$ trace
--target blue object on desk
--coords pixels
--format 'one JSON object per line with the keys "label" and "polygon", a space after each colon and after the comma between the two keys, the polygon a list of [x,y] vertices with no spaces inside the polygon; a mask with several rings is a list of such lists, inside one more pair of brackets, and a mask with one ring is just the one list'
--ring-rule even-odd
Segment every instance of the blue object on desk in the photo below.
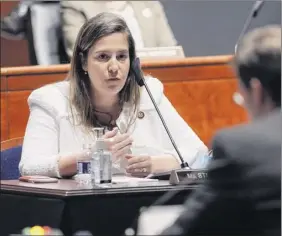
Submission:
{"label": "blue object on desk", "polygon": [[210,150],[207,155],[203,156],[201,161],[201,165],[205,168],[206,168],[213,156],[213,152],[214,151]]}
{"label": "blue object on desk", "polygon": [[12,148],[1,151],[1,180],[7,180],[18,179],[20,176],[19,170],[18,166],[20,161],[22,149],[22,146],[15,146],[17,147],[12,147]]}

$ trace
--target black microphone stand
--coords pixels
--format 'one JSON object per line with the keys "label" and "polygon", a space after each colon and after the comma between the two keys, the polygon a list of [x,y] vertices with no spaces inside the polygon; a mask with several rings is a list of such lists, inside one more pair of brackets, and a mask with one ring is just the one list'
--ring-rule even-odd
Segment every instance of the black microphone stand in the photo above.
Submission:
{"label": "black microphone stand", "polygon": [[189,166],[187,162],[185,162],[174,140],[170,132],[162,115],[148,86],[142,74],[140,67],[140,59],[138,58],[137,57],[133,63],[133,65],[135,74],[135,78],[139,86],[145,86],[145,88],[156,110],[166,131],[173,146],[176,151],[181,162],[181,168],[189,168]]}
{"label": "black microphone stand", "polygon": [[143,76],[141,69],[140,62],[139,58],[136,58],[132,64],[132,67],[136,82],[137,82],[140,87],[145,86],[145,88],[158,114],[174,148],[176,151],[181,162],[180,167],[182,168],[174,169],[169,171],[149,174],[146,178],[152,179],[167,180],[172,184],[176,185],[180,184],[184,179],[189,178],[193,184],[202,182],[207,176],[205,169],[191,169],[186,161],[185,162],[177,146],[174,141],[172,136],[160,111],[148,86]]}

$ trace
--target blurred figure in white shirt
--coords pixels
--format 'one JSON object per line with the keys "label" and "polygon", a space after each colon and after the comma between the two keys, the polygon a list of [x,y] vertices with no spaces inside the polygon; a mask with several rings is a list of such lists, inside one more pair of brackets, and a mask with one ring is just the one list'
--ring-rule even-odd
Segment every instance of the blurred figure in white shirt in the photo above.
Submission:
{"label": "blurred figure in white shirt", "polygon": [[62,13],[62,25],[65,41],[65,45],[68,56],[71,57],[73,50],[76,37],[80,28],[86,21],[102,12],[110,12],[118,15],[124,18],[133,36],[136,43],[136,49],[151,47],[165,47],[178,45],[176,39],[175,41],[174,35],[168,23],[162,4],[158,1],[61,1]]}

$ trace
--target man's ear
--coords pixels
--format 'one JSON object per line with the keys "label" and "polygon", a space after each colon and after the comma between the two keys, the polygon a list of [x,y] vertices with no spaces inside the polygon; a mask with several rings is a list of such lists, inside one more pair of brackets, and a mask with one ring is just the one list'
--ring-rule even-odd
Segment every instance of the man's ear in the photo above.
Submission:
{"label": "man's ear", "polygon": [[259,107],[264,103],[264,99],[265,99],[262,85],[260,81],[256,78],[252,78],[250,81],[250,88],[252,100],[255,107]]}

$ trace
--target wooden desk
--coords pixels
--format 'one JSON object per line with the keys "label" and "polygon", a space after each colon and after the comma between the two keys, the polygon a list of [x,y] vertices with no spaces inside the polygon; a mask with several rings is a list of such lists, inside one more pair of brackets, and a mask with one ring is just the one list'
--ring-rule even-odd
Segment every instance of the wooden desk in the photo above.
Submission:
{"label": "wooden desk", "polygon": [[[106,189],[92,189],[88,187],[82,187],[78,185],[72,180],[61,180],[56,184],[39,184],[25,183],[14,180],[1,181],[0,200],[1,224],[0,235],[8,235],[12,233],[19,233],[20,230],[28,226],[40,225],[42,226],[47,225],[53,228],[60,228],[65,235],[71,235],[79,230],[89,230],[94,235],[107,235],[112,236],[119,235],[123,235],[125,229],[131,226],[141,207],[150,205],[159,197],[169,190],[174,191],[180,188],[185,188],[166,204],[182,204],[186,197],[195,187],[189,186],[182,187],[169,185],[167,181],[160,181],[159,183],[147,184],[142,183],[142,186],[135,187],[129,186],[119,185]],[[40,210],[41,214],[38,214]]]}
{"label": "wooden desk", "polygon": [[[232,99],[232,95],[236,91],[237,83],[232,70],[228,64],[231,58],[230,56],[214,56],[212,57],[205,57],[187,58],[180,60],[158,61],[143,62],[142,67],[145,73],[157,77],[164,83],[165,93],[178,112],[207,145],[217,129],[240,123],[246,120],[246,115],[244,110],[235,104]],[[11,68],[1,68],[1,141],[17,137],[23,137],[29,114],[27,103],[27,99],[32,90],[47,84],[65,79],[69,69],[69,65],[57,65],[48,67],[40,66],[19,67]]]}
{"label": "wooden desk", "polygon": [[23,182],[16,180],[1,180],[1,188],[0,192],[7,193],[23,194],[27,195],[48,197],[65,198],[69,197],[78,196],[92,195],[99,196],[113,194],[117,195],[122,194],[152,192],[164,192],[172,190],[183,189],[188,189],[195,188],[195,186],[176,186],[170,185],[168,181],[162,181],[164,180],[148,182],[130,183],[132,184],[124,183],[120,183],[112,184],[112,187],[108,188],[94,188],[91,186],[81,185],[73,180],[62,179],[57,183],[52,183],[36,184]]}

